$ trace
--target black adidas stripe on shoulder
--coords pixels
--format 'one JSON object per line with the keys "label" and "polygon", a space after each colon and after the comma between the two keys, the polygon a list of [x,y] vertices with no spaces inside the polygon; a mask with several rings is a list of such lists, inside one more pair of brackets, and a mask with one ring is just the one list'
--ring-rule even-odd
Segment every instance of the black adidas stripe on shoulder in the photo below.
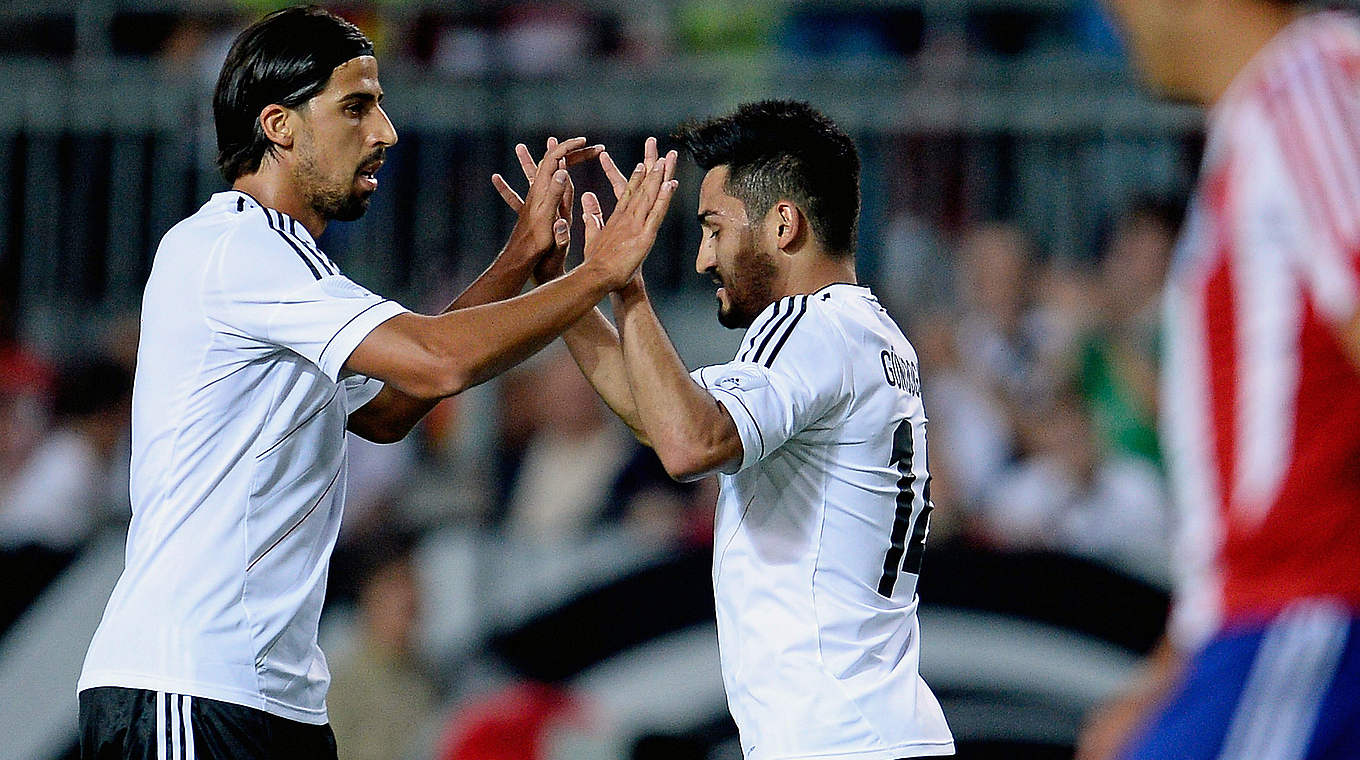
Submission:
{"label": "black adidas stripe on shoulder", "polygon": [[774,343],[767,357],[762,361],[760,357],[760,351],[756,353],[755,361],[768,368],[772,366],[775,359],[800,321],[807,311],[808,296],[803,295],[795,297],[791,303],[789,314],[791,318],[766,338],[767,343],[777,332],[780,336]]}
{"label": "black adidas stripe on shoulder", "polygon": [[777,302],[775,313],[783,311],[778,318],[771,321],[762,331],[758,344],[753,340],[754,351],[748,360],[760,364],[761,357],[774,339],[784,328],[795,312],[797,304],[797,297],[791,296],[784,298]]}
{"label": "black adidas stripe on shoulder", "polygon": [[299,245],[293,241],[283,229],[281,222],[276,222],[275,218],[266,207],[260,206],[262,211],[266,217],[269,227],[293,249],[306,265],[316,279],[322,279],[322,275],[316,264],[312,261]]}
{"label": "black adidas stripe on shoulder", "polygon": [[314,255],[314,256],[330,274],[339,274],[338,267],[314,245],[303,239],[297,232],[297,220],[290,218],[288,219],[290,233],[294,240],[303,246]]}
{"label": "black adidas stripe on shoulder", "polygon": [[767,331],[771,329],[779,319],[784,304],[782,300],[776,302],[770,314],[760,326],[749,329],[747,336],[744,340],[745,347],[737,357],[738,361],[751,361],[754,352]]}

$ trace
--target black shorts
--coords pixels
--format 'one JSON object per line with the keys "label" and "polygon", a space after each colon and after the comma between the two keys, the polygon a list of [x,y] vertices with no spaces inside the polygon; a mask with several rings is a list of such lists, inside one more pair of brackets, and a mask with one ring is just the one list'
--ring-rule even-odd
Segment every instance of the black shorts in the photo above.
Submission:
{"label": "black shorts", "polygon": [[96,687],[79,693],[80,760],[337,760],[336,741],[329,725],[313,725],[281,718],[253,708],[197,697],[121,687]]}

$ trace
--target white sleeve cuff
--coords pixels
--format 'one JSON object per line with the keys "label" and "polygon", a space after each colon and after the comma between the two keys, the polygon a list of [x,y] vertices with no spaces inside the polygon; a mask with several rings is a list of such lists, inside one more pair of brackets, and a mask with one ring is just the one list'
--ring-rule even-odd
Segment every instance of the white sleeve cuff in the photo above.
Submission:
{"label": "white sleeve cuff", "polygon": [[392,317],[410,311],[398,303],[390,300],[384,300],[372,304],[355,315],[335,334],[323,349],[320,358],[319,367],[334,381],[338,381],[342,368],[353,351],[373,329]]}

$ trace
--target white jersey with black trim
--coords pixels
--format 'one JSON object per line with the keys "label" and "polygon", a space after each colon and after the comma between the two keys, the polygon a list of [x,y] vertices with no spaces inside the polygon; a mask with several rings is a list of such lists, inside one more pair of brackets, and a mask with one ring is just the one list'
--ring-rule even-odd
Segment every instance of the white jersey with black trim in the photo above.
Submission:
{"label": "white jersey with black trim", "polygon": [[916,352],[867,287],[837,283],[811,294],[787,297],[766,308],[752,323],[733,363],[702,368],[691,374],[730,412],[742,439],[743,458],[733,472],[721,475],[716,519],[713,572],[722,672],[746,760],[838,759],[879,760],[953,753],[952,737],[938,702],[920,676],[916,586],[930,513],[925,424]]}
{"label": "white jersey with black trim", "polygon": [[288,719],[315,724],[326,723],[325,696],[330,674],[316,640],[329,560],[338,532],[346,484],[346,427],[348,414],[377,395],[381,382],[341,372],[347,357],[372,329],[406,309],[368,291],[343,276],[301,225],[236,190],[215,194],[197,213],[173,227],[161,241],[144,294],[132,417],[131,519],[124,568],[88,652],[78,687],[118,686],[197,696],[248,706]]}

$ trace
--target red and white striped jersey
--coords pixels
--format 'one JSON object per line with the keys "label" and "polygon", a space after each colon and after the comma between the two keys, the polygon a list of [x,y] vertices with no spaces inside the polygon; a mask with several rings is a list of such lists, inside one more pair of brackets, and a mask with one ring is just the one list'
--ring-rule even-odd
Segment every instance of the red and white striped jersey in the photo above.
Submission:
{"label": "red and white striped jersey", "polygon": [[1295,599],[1333,596],[1360,610],[1360,373],[1343,346],[1342,329],[1360,309],[1360,20],[1346,13],[1310,13],[1286,27],[1242,70],[1212,112],[1199,185],[1177,251],[1166,293],[1167,352],[1162,393],[1163,426],[1173,487],[1181,513],[1178,591],[1170,632],[1176,643],[1193,649],[1209,634],[1238,622],[1269,617]]}

